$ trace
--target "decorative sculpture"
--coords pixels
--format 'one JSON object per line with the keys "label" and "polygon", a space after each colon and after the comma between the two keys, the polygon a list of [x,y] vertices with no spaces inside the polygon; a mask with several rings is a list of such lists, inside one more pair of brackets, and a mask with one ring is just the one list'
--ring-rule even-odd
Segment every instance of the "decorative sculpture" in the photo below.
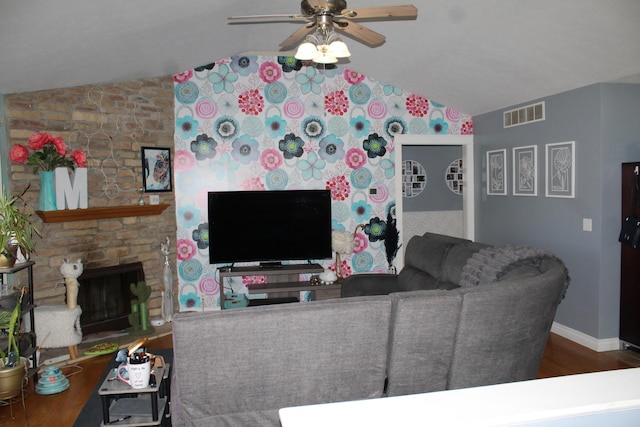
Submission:
{"label": "decorative sculpture", "polygon": [[131,326],[128,333],[135,336],[152,334],[155,329],[149,324],[149,314],[147,305],[147,301],[151,293],[151,287],[147,285],[145,281],[140,281],[139,283],[130,283],[130,289],[133,295],[137,297],[131,300],[131,313],[129,316],[129,322]]}
{"label": "decorative sculpture", "polygon": [[[399,232],[396,223],[396,219],[390,209],[387,215],[387,225],[385,231],[385,237],[384,242],[386,257],[388,264],[389,273],[396,274],[397,270],[393,263],[401,244],[399,244]],[[395,212],[394,208],[393,212]]]}
{"label": "decorative sculpture", "polygon": [[[354,248],[354,238],[352,234],[346,231],[336,230],[332,230],[332,248],[336,255],[335,268],[335,272],[337,280],[343,279],[342,268],[342,264],[340,254],[347,255],[352,253]],[[323,277],[320,277],[322,281]]]}
{"label": "decorative sculpture", "polygon": [[323,277],[321,274],[320,280],[324,282],[328,280],[330,281],[339,281],[344,278],[342,267],[341,254],[345,255],[349,255],[353,253],[355,244],[355,238],[357,233],[360,228],[364,228],[364,224],[358,224],[353,233],[339,230],[332,230],[332,249],[336,254],[335,269],[336,279],[331,280],[331,276],[327,276]]}
{"label": "decorative sculpture", "polygon": [[77,279],[83,272],[83,265],[81,259],[78,259],[75,263],[71,263],[65,258],[60,268],[60,270],[65,280],[66,292],[66,297],[67,307],[70,309],[77,307],[77,302],[79,287],[79,283]]}
{"label": "decorative sculpture", "polygon": [[169,323],[172,319],[173,313],[173,297],[174,293],[173,288],[173,278],[169,256],[170,254],[170,241],[167,235],[165,243],[161,243],[161,252],[165,257],[163,277],[164,290],[162,292],[162,316],[165,321]]}

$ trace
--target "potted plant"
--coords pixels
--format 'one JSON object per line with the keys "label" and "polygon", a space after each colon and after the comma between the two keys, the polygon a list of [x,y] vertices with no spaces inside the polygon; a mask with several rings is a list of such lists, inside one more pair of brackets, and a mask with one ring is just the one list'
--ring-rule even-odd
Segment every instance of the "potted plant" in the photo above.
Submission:
{"label": "potted plant", "polygon": [[31,214],[25,213],[24,208],[27,206],[22,197],[29,187],[28,186],[18,194],[7,195],[4,189],[0,197],[0,267],[5,268],[12,268],[16,261],[18,248],[26,256],[34,252],[35,248],[34,239],[34,235],[41,236],[40,232],[32,223],[30,218]]}
{"label": "potted plant", "polygon": [[0,344],[0,400],[6,400],[19,395],[23,386],[23,382],[28,372],[26,360],[20,357],[18,338],[21,322],[23,296],[27,292],[27,288],[23,287],[19,292],[12,310],[10,311],[0,311],[0,329],[6,333],[7,342],[5,346]]}

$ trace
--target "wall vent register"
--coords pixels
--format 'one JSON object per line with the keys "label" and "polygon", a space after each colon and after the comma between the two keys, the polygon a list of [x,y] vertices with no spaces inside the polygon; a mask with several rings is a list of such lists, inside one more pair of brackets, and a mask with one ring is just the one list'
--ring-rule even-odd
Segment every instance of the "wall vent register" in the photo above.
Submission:
{"label": "wall vent register", "polygon": [[532,104],[504,112],[503,119],[503,127],[506,128],[517,126],[529,123],[541,121],[545,120],[545,102],[540,102],[538,103]]}

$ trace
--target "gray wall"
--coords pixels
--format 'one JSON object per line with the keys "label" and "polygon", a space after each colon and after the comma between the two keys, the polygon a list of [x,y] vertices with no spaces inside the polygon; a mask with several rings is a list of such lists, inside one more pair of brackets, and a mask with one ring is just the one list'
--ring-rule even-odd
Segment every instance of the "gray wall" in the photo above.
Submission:
{"label": "gray wall", "polygon": [[[4,99],[3,94],[0,94],[0,163],[0,191],[6,186],[8,174],[9,164],[10,162],[8,158],[7,139],[5,122]],[[10,188],[6,191],[11,192]]]}
{"label": "gray wall", "polygon": [[[559,306],[556,322],[599,339],[618,337],[620,262],[618,236],[620,225],[620,166],[621,162],[640,161],[640,85],[620,84],[597,84],[545,98],[546,120],[507,129],[502,126],[502,110],[474,117],[474,131],[476,178],[475,199],[476,205],[476,240],[495,244],[510,243],[529,245],[552,251],[565,261],[572,279],[566,299]],[[576,197],[572,199],[546,198],[544,170],[545,143],[575,141],[576,157]],[[538,197],[512,196],[511,148],[526,145],[538,145]],[[509,196],[487,196],[486,191],[486,150],[507,148]],[[593,232],[582,231],[583,217],[593,219]]]}
{"label": "gray wall", "polygon": [[445,211],[462,210],[463,206],[462,200],[462,195],[456,194],[449,190],[445,178],[445,174],[450,163],[457,159],[462,158],[462,150],[460,146],[404,146],[402,155],[403,161],[410,160],[417,161],[425,168],[427,176],[427,184],[424,190],[418,196],[409,198],[405,197],[403,200],[403,212]]}

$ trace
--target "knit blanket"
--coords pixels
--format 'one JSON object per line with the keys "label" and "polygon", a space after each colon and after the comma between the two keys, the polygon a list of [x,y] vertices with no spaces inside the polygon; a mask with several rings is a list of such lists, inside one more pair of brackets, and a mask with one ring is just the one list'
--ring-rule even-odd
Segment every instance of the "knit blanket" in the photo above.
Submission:
{"label": "knit blanket", "polygon": [[[467,260],[461,274],[460,287],[469,287],[496,282],[500,280],[503,276],[516,267],[525,266],[539,267],[544,260],[555,260],[559,262],[564,266],[563,262],[553,254],[542,250],[526,246],[508,245],[494,246],[482,249]],[[565,265],[566,279],[565,291],[563,293],[563,298],[569,283],[569,276]]]}

